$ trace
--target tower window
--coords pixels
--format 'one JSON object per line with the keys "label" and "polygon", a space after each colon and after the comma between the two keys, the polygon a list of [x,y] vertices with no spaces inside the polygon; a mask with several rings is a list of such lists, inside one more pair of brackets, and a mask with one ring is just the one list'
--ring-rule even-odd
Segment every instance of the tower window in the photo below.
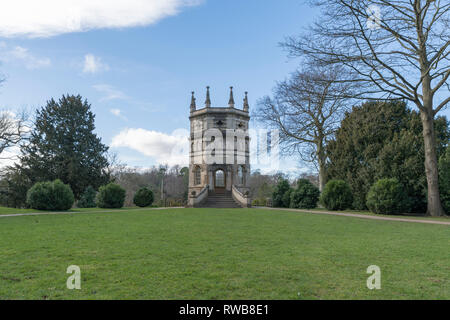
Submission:
{"label": "tower window", "polygon": [[239,166],[238,169],[238,181],[240,185],[244,185],[245,183],[244,169],[243,166]]}
{"label": "tower window", "polygon": [[215,187],[221,188],[225,187],[225,174],[223,170],[217,170],[215,174]]}
{"label": "tower window", "polygon": [[194,185],[200,185],[201,183],[201,169],[198,165],[196,168],[195,166],[194,173]]}

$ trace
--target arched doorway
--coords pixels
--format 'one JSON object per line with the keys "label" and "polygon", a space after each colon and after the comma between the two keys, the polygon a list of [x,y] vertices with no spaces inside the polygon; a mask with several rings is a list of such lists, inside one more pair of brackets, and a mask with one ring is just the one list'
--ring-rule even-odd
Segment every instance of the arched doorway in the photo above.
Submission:
{"label": "arched doorway", "polygon": [[220,169],[218,170],[216,170],[214,174],[214,188],[216,192],[225,192],[226,182],[226,178],[224,170]]}

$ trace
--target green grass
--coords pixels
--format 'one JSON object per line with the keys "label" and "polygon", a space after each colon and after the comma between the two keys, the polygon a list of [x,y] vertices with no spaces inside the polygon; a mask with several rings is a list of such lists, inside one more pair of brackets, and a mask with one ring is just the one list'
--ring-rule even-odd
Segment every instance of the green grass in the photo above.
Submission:
{"label": "green grass", "polygon": [[[20,209],[16,208],[2,207],[0,205],[0,215],[18,214],[27,213],[31,213],[50,212],[48,211],[39,210],[33,209]],[[74,212],[72,213],[81,212],[95,212],[112,211],[110,210],[119,211],[126,211],[138,209],[142,209],[138,207],[128,207],[130,208],[112,209],[90,208],[73,208],[67,211],[68,212]]]}
{"label": "green grass", "polygon": [[26,213],[41,212],[40,210],[30,209],[19,209],[15,208],[1,207],[0,205],[0,215],[11,214]]}
{"label": "green grass", "polygon": [[[168,209],[138,211],[124,210],[111,213],[82,213],[71,215],[53,215],[0,218],[0,299],[450,299],[450,230],[448,226],[372,220],[271,210],[245,209]],[[382,271],[382,289],[371,291],[366,288],[367,266],[377,264]],[[67,290],[66,285],[68,265],[80,265],[82,278],[81,290]]]}
{"label": "green grass", "polygon": [[[351,210],[345,210],[343,211],[338,211],[343,213],[358,214],[372,216],[384,217],[395,218],[409,219],[416,220],[434,220],[439,221],[450,222],[450,216],[436,217],[421,215],[405,214],[393,215],[379,214],[373,213],[369,211]],[[331,211],[324,208],[316,208],[311,210],[312,211],[318,211],[316,212],[325,211]]]}

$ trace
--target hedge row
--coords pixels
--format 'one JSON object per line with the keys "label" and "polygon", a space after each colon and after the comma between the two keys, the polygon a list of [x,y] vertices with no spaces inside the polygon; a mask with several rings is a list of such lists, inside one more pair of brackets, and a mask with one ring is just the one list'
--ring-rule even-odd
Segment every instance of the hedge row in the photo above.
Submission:
{"label": "hedge row", "polygon": [[[327,209],[331,211],[352,209],[353,197],[350,186],[344,180],[330,180],[326,185],[321,193],[312,183],[307,180],[299,180],[296,189],[292,188],[287,180],[279,180],[272,197],[274,207],[285,207],[307,209],[311,209],[316,207],[319,199],[320,204]],[[379,214],[395,214],[408,213],[412,205],[412,201],[405,192],[404,186],[396,179],[387,178],[379,180],[373,184],[367,196],[366,204],[371,212]],[[444,194],[443,199],[444,208],[448,211],[445,190],[440,190]],[[444,187],[446,182],[441,182],[441,189],[443,185]]]}
{"label": "hedge row", "polygon": [[[29,189],[27,193],[27,203],[29,207],[38,210],[61,211],[69,210],[73,205],[75,201],[74,195],[69,185],[64,183],[60,180],[56,180],[52,182],[38,182]],[[93,187],[88,187],[83,194],[77,204],[78,208],[91,208],[95,207],[104,208],[122,208],[124,204],[126,193],[125,189],[115,183],[111,183],[100,187],[97,193]],[[140,207],[148,207],[153,203],[154,199],[153,192],[149,189],[144,187],[138,190],[134,197],[134,203]]]}

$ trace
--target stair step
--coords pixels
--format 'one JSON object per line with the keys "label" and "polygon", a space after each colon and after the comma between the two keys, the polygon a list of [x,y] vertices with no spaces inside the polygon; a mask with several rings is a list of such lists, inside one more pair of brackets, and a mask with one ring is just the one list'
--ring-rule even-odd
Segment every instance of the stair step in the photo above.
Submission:
{"label": "stair step", "polygon": [[233,198],[231,192],[219,193],[215,193],[211,192],[208,196],[207,200],[201,205],[201,207],[206,208],[241,208],[241,207]]}

